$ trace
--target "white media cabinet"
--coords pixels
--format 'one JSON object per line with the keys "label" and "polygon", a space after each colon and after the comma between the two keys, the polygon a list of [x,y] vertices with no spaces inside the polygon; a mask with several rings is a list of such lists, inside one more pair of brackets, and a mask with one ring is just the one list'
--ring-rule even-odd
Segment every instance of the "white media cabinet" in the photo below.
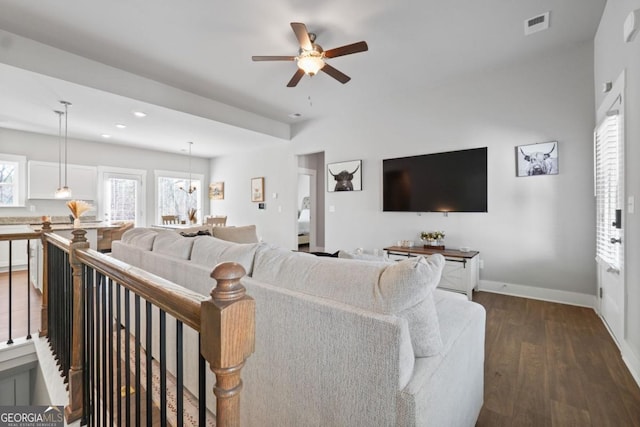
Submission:
{"label": "white media cabinet", "polygon": [[444,256],[446,261],[438,287],[466,294],[470,301],[472,298],[473,289],[477,290],[479,279],[479,251],[468,251],[464,252],[453,249],[437,249],[426,247],[414,247],[392,246],[384,249],[387,253],[390,259],[400,260],[406,258],[439,253]]}

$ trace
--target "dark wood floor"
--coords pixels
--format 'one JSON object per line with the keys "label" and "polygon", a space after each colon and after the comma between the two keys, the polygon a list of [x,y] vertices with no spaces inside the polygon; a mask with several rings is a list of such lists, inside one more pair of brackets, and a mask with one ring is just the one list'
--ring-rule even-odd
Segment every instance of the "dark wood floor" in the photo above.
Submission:
{"label": "dark wood floor", "polygon": [[[484,306],[487,311],[485,358],[485,385],[484,404],[476,427],[522,426],[595,427],[607,426],[624,427],[640,426],[640,390],[624,364],[617,348],[602,322],[592,309],[552,303],[483,292],[474,293],[474,300]],[[27,329],[27,302],[26,272],[17,272],[13,279],[13,338],[25,337]],[[8,282],[6,273],[0,273],[0,342],[6,342],[8,335]],[[38,333],[40,312],[40,294],[32,289],[31,334]]]}
{"label": "dark wood floor", "polygon": [[474,300],[487,309],[485,360],[485,385],[484,404],[476,427],[523,426],[613,426],[617,427],[640,426],[640,390],[624,364],[617,347],[600,319],[592,309],[488,293],[481,292],[474,294]]}

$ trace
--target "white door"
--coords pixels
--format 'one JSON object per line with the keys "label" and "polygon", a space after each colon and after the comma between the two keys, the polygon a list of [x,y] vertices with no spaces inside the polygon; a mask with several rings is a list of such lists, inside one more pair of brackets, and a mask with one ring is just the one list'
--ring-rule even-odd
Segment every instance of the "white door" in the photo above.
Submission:
{"label": "white door", "polygon": [[100,202],[102,215],[102,219],[106,221],[135,221],[136,226],[145,226],[144,184],[146,172],[142,171],[120,169],[116,170],[104,168],[100,172],[101,187]]}
{"label": "white door", "polygon": [[597,218],[597,245],[596,252],[597,272],[601,315],[616,340],[621,343],[624,339],[625,293],[624,266],[624,198],[624,146],[622,104],[622,96],[617,96],[605,105],[606,110],[595,132],[595,181]]}

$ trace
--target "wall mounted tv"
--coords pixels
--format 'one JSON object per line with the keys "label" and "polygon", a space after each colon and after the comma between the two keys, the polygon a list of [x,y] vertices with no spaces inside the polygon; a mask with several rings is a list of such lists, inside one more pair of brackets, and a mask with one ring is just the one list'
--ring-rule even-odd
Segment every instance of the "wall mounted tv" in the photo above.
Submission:
{"label": "wall mounted tv", "polygon": [[446,152],[383,160],[383,211],[432,212],[487,212],[487,147],[472,149]]}

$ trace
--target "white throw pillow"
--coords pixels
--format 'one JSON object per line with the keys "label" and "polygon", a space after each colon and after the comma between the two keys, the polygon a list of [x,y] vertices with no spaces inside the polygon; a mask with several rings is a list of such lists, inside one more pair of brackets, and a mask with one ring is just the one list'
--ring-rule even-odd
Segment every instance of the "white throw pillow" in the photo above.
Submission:
{"label": "white throw pillow", "polygon": [[427,257],[419,257],[398,262],[385,269],[381,276],[379,283],[379,290],[386,305],[384,311],[395,313],[408,320],[411,339],[416,357],[426,357],[438,354],[442,348],[442,343],[438,318],[433,297],[433,292],[440,280],[445,261],[444,257],[438,253]]}

